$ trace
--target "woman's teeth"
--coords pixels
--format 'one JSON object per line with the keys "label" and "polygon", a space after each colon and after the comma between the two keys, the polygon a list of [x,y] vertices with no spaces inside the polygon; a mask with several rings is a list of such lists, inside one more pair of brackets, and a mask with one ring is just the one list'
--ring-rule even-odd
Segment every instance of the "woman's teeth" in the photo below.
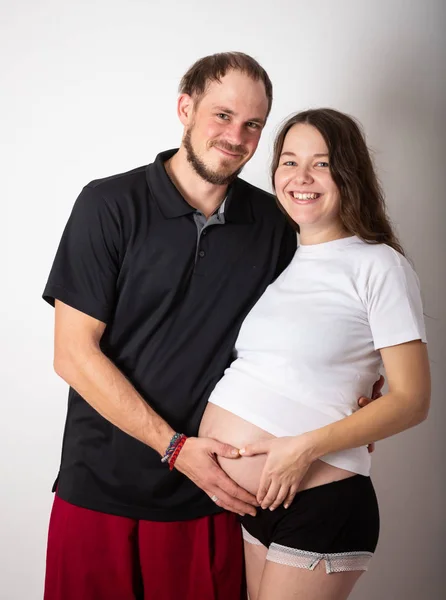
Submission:
{"label": "woman's teeth", "polygon": [[315,193],[300,193],[292,192],[294,199],[305,200],[317,199],[320,195],[321,194]]}

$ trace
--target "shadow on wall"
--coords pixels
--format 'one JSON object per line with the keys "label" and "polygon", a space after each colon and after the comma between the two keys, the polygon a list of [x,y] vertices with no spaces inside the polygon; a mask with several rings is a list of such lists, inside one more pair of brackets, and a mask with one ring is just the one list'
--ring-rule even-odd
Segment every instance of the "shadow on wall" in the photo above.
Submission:
{"label": "shadow on wall", "polygon": [[415,47],[413,56],[391,56],[382,76],[382,85],[374,98],[363,98],[369,118],[364,123],[371,146],[382,150],[373,153],[385,192],[390,214],[409,257],[413,261],[421,282],[426,318],[432,374],[432,406],[428,420],[418,427],[377,444],[372,474],[381,507],[381,538],[370,573],[361,579],[351,598],[355,600],[401,600],[440,600],[445,592],[443,575],[444,557],[446,486],[442,458],[446,453],[445,435],[446,411],[443,399],[446,382],[444,367],[446,363],[446,274],[443,261],[446,256],[446,205],[444,193],[446,182],[444,159],[446,155],[446,78],[440,76],[438,55],[428,62],[426,47],[418,55]]}

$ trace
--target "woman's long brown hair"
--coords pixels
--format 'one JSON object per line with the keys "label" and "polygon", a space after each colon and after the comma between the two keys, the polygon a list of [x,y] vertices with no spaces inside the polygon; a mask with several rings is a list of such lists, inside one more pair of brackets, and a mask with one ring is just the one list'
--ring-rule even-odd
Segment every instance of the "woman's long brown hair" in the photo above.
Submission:
{"label": "woman's long brown hair", "polygon": [[289,118],[282,126],[275,140],[271,170],[273,189],[275,172],[278,166],[285,138],[289,130],[296,124],[307,124],[313,126],[321,133],[328,147],[330,171],[340,193],[340,218],[346,230],[353,235],[356,235],[366,242],[375,243],[385,243],[403,255],[404,251],[393,229],[387,213],[383,193],[377,178],[366,142],[360,126],[353,118],[336,110],[324,108],[304,111]]}

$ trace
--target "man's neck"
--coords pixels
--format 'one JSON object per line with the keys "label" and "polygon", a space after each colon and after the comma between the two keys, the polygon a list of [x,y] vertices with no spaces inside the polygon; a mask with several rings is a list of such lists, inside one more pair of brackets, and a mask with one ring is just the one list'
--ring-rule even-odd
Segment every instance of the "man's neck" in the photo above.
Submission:
{"label": "man's neck", "polygon": [[203,213],[207,218],[215,212],[222,203],[227,193],[228,185],[214,185],[203,180],[194,170],[188,161],[185,149],[182,145],[178,152],[170,159],[165,164],[166,171],[170,178],[185,200],[192,206]]}

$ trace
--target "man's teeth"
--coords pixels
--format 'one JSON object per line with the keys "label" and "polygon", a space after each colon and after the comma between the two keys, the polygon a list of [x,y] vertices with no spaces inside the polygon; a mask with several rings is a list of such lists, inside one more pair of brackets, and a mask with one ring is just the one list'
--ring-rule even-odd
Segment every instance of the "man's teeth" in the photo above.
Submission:
{"label": "man's teeth", "polygon": [[299,193],[293,192],[293,196],[295,199],[304,200],[309,200],[318,198],[320,194],[314,193]]}

